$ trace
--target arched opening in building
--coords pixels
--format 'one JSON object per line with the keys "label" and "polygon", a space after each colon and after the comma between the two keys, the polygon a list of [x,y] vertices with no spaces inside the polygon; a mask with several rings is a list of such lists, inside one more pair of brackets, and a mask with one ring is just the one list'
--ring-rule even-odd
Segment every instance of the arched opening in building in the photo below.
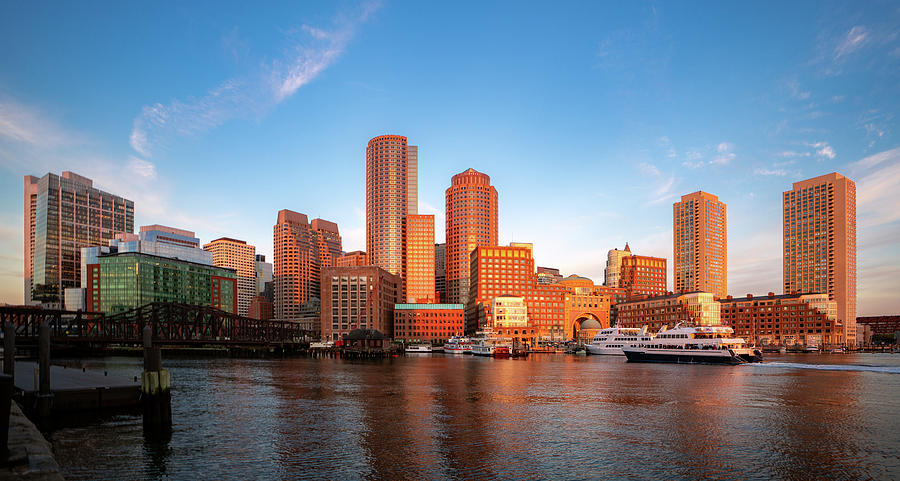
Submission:
{"label": "arched opening in building", "polygon": [[598,318],[593,314],[589,313],[585,313],[576,318],[572,325],[572,339],[573,339],[582,343],[590,343],[591,341],[598,331],[609,326],[604,326]]}

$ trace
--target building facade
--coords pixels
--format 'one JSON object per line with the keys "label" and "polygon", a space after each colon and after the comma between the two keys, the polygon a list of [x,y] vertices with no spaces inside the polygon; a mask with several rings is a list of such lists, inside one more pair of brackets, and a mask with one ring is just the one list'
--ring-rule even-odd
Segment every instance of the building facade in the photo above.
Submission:
{"label": "building facade", "polygon": [[792,346],[797,345],[810,346],[843,345],[843,331],[836,318],[836,302],[828,300],[827,294],[798,294],[776,295],[771,292],[766,296],[755,297],[749,294],[742,298],[727,297],[719,300],[723,324],[730,326],[734,329],[736,335],[743,338],[752,345],[765,345]]}
{"label": "building facade", "polygon": [[712,293],[699,292],[674,294],[631,300],[618,304],[617,327],[641,328],[646,325],[651,331],[656,332],[663,326],[672,327],[679,322],[686,321],[701,326],[710,326],[721,325],[721,306]]}
{"label": "building facade", "polygon": [[251,302],[258,294],[258,285],[256,277],[256,259],[255,246],[249,245],[246,241],[223,237],[214,240],[204,245],[203,249],[212,254],[212,265],[219,267],[223,267],[235,270],[237,277],[237,314],[247,317]]}
{"label": "building facade", "polygon": [[446,301],[447,297],[446,280],[446,271],[445,267],[446,263],[446,244],[442,243],[436,243],[434,246],[434,261],[435,281],[436,301],[441,302]]}
{"label": "building facade", "polygon": [[539,284],[553,284],[561,281],[563,277],[560,273],[559,269],[546,267],[542,267],[538,266],[536,269],[536,282]]}
{"label": "building facade", "polygon": [[363,266],[368,265],[368,255],[363,251],[353,251],[344,254],[336,259],[335,264],[337,266]]}
{"label": "building facade", "polygon": [[394,339],[406,342],[420,342],[443,343],[451,337],[464,334],[464,307],[460,304],[436,304],[404,303],[394,305]]}
{"label": "building facade", "polygon": [[402,279],[404,287],[404,297],[406,303],[436,303],[436,293],[434,263],[434,215],[407,215],[405,219],[405,239],[403,245],[403,270]]}
{"label": "building facade", "polygon": [[308,222],[306,215],[288,210],[280,210],[274,230],[274,293],[275,317],[279,319],[294,319],[299,315],[305,304],[314,298],[320,298],[320,274],[322,269],[333,265],[335,259],[341,256],[341,236],[335,223],[319,219]]}
{"label": "building facade", "polygon": [[[266,261],[265,255],[261,254],[255,254],[255,274],[257,281],[257,293],[266,297],[272,303],[274,298],[272,291],[273,275],[273,265]],[[269,291],[267,295],[267,290]]]}
{"label": "building facade", "polygon": [[337,341],[354,329],[374,329],[389,337],[393,337],[393,310],[401,295],[401,278],[377,266],[359,266],[357,267],[329,267],[322,270],[321,291],[321,332],[324,339]]}
{"label": "building facade", "polygon": [[579,339],[589,342],[600,329],[611,327],[613,319],[612,306],[620,300],[616,295],[617,288],[611,288],[595,285],[591,279],[575,275],[571,275],[558,283],[565,287],[564,302],[564,319],[565,339]]}
{"label": "building facade", "polygon": [[248,312],[247,317],[259,320],[268,320],[274,318],[274,304],[267,299],[262,295],[257,295],[251,300]]}
{"label": "building facade", "polygon": [[378,266],[396,275],[402,275],[402,264],[404,235],[403,230],[405,217],[410,214],[417,214],[417,172],[418,152],[416,147],[407,145],[407,138],[399,135],[383,135],[370,139],[366,149],[366,251],[369,257],[368,264]]}
{"label": "building facade", "polygon": [[621,258],[620,265],[619,287],[624,288],[628,298],[644,295],[651,297],[665,295],[667,291],[667,262],[665,258],[635,255]]}
{"label": "building facade", "polygon": [[119,233],[132,233],[134,229],[134,205],[131,200],[94,188],[92,180],[65,170],[61,175],[49,173],[40,178],[28,175],[24,177],[24,300],[25,304],[43,304],[49,307],[62,307],[65,289],[80,287],[81,273],[80,249],[84,247],[105,245]]}
{"label": "building facade", "polygon": [[825,293],[837,303],[837,319],[844,328],[843,338],[845,343],[852,346],[856,344],[856,270],[857,266],[856,249],[856,189],[853,181],[837,173],[832,173],[802,181],[793,183],[791,190],[783,193],[783,261],[784,293],[805,292]]}
{"label": "building facade", "polygon": [[701,191],[683,195],[680,201],[673,204],[673,244],[675,292],[680,293],[698,291],[709,292],[723,298],[727,293],[727,220],[726,205],[714,195]]}
{"label": "building facade", "polygon": [[612,249],[608,251],[607,261],[605,271],[604,286],[615,288],[619,287],[619,280],[621,269],[621,261],[623,258],[633,255],[627,242],[624,250]]}
{"label": "building facade", "polygon": [[452,177],[451,186],[445,191],[446,233],[446,277],[448,302],[468,304],[469,289],[470,254],[477,246],[496,246],[498,242],[498,192],[490,183],[490,177],[471,168]]}
{"label": "building facade", "polygon": [[495,328],[504,329],[516,328],[523,329],[528,327],[528,319],[527,306],[523,297],[503,296],[498,296],[491,299],[491,310]]}
{"label": "building facade", "polygon": [[[96,263],[88,266],[88,279],[89,289],[95,289],[99,309],[92,311],[113,314],[136,308],[152,302],[169,302],[211,307],[232,313],[237,313],[237,277],[234,270],[138,252],[120,252],[100,255]],[[92,309],[92,303],[88,302],[87,308]]]}

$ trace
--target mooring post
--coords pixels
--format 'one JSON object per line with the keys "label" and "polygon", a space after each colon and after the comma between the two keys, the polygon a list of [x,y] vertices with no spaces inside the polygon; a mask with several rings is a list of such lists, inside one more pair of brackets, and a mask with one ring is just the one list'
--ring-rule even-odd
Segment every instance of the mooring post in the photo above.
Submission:
{"label": "mooring post", "polygon": [[5,374],[0,374],[0,465],[5,464],[8,459],[8,442],[9,422],[11,403],[11,399],[13,391],[13,378]]}
{"label": "mooring post", "polygon": [[144,430],[146,435],[153,437],[165,437],[171,433],[171,405],[170,378],[167,370],[162,369],[161,362],[161,352],[159,347],[154,347],[152,341],[152,330],[149,325],[144,327],[142,332],[144,352],[144,370],[141,384],[144,412]]}
{"label": "mooring post", "polygon": [[50,327],[47,321],[43,321],[39,328],[39,382],[38,405],[38,411],[39,417],[45,419],[49,418],[51,409],[52,396],[50,388]]}
{"label": "mooring post", "polygon": [[14,386],[15,362],[15,332],[16,328],[14,324],[10,322],[4,326],[4,348],[3,373],[11,377]]}

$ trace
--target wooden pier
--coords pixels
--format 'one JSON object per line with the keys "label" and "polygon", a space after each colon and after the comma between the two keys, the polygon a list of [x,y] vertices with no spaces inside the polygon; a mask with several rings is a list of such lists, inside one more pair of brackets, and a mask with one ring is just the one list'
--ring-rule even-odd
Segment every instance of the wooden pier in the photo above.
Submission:
{"label": "wooden pier", "polygon": [[[52,397],[52,412],[64,412],[133,406],[140,404],[141,388],[140,379],[111,376],[106,373],[62,366],[52,365],[50,369],[50,393]],[[23,404],[27,408],[36,406],[40,388],[39,383],[39,363],[19,361],[15,363],[15,390],[20,393]]]}

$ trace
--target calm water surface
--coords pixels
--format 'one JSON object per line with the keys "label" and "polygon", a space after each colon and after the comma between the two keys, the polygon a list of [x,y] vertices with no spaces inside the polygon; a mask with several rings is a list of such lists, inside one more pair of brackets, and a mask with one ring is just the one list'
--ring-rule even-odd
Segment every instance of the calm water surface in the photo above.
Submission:
{"label": "calm water surface", "polygon": [[[333,359],[248,360],[165,360],[173,376],[174,433],[168,444],[145,443],[140,416],[122,414],[61,427],[49,435],[66,479],[275,479],[298,478],[337,479],[507,479],[511,478],[602,479],[900,479],[900,354],[805,355],[770,356],[765,364],[737,366],[638,364],[607,356],[536,355],[527,360],[495,360],[468,356],[424,355],[373,362],[349,362]],[[106,358],[84,364],[131,376],[140,373],[140,359]]]}

